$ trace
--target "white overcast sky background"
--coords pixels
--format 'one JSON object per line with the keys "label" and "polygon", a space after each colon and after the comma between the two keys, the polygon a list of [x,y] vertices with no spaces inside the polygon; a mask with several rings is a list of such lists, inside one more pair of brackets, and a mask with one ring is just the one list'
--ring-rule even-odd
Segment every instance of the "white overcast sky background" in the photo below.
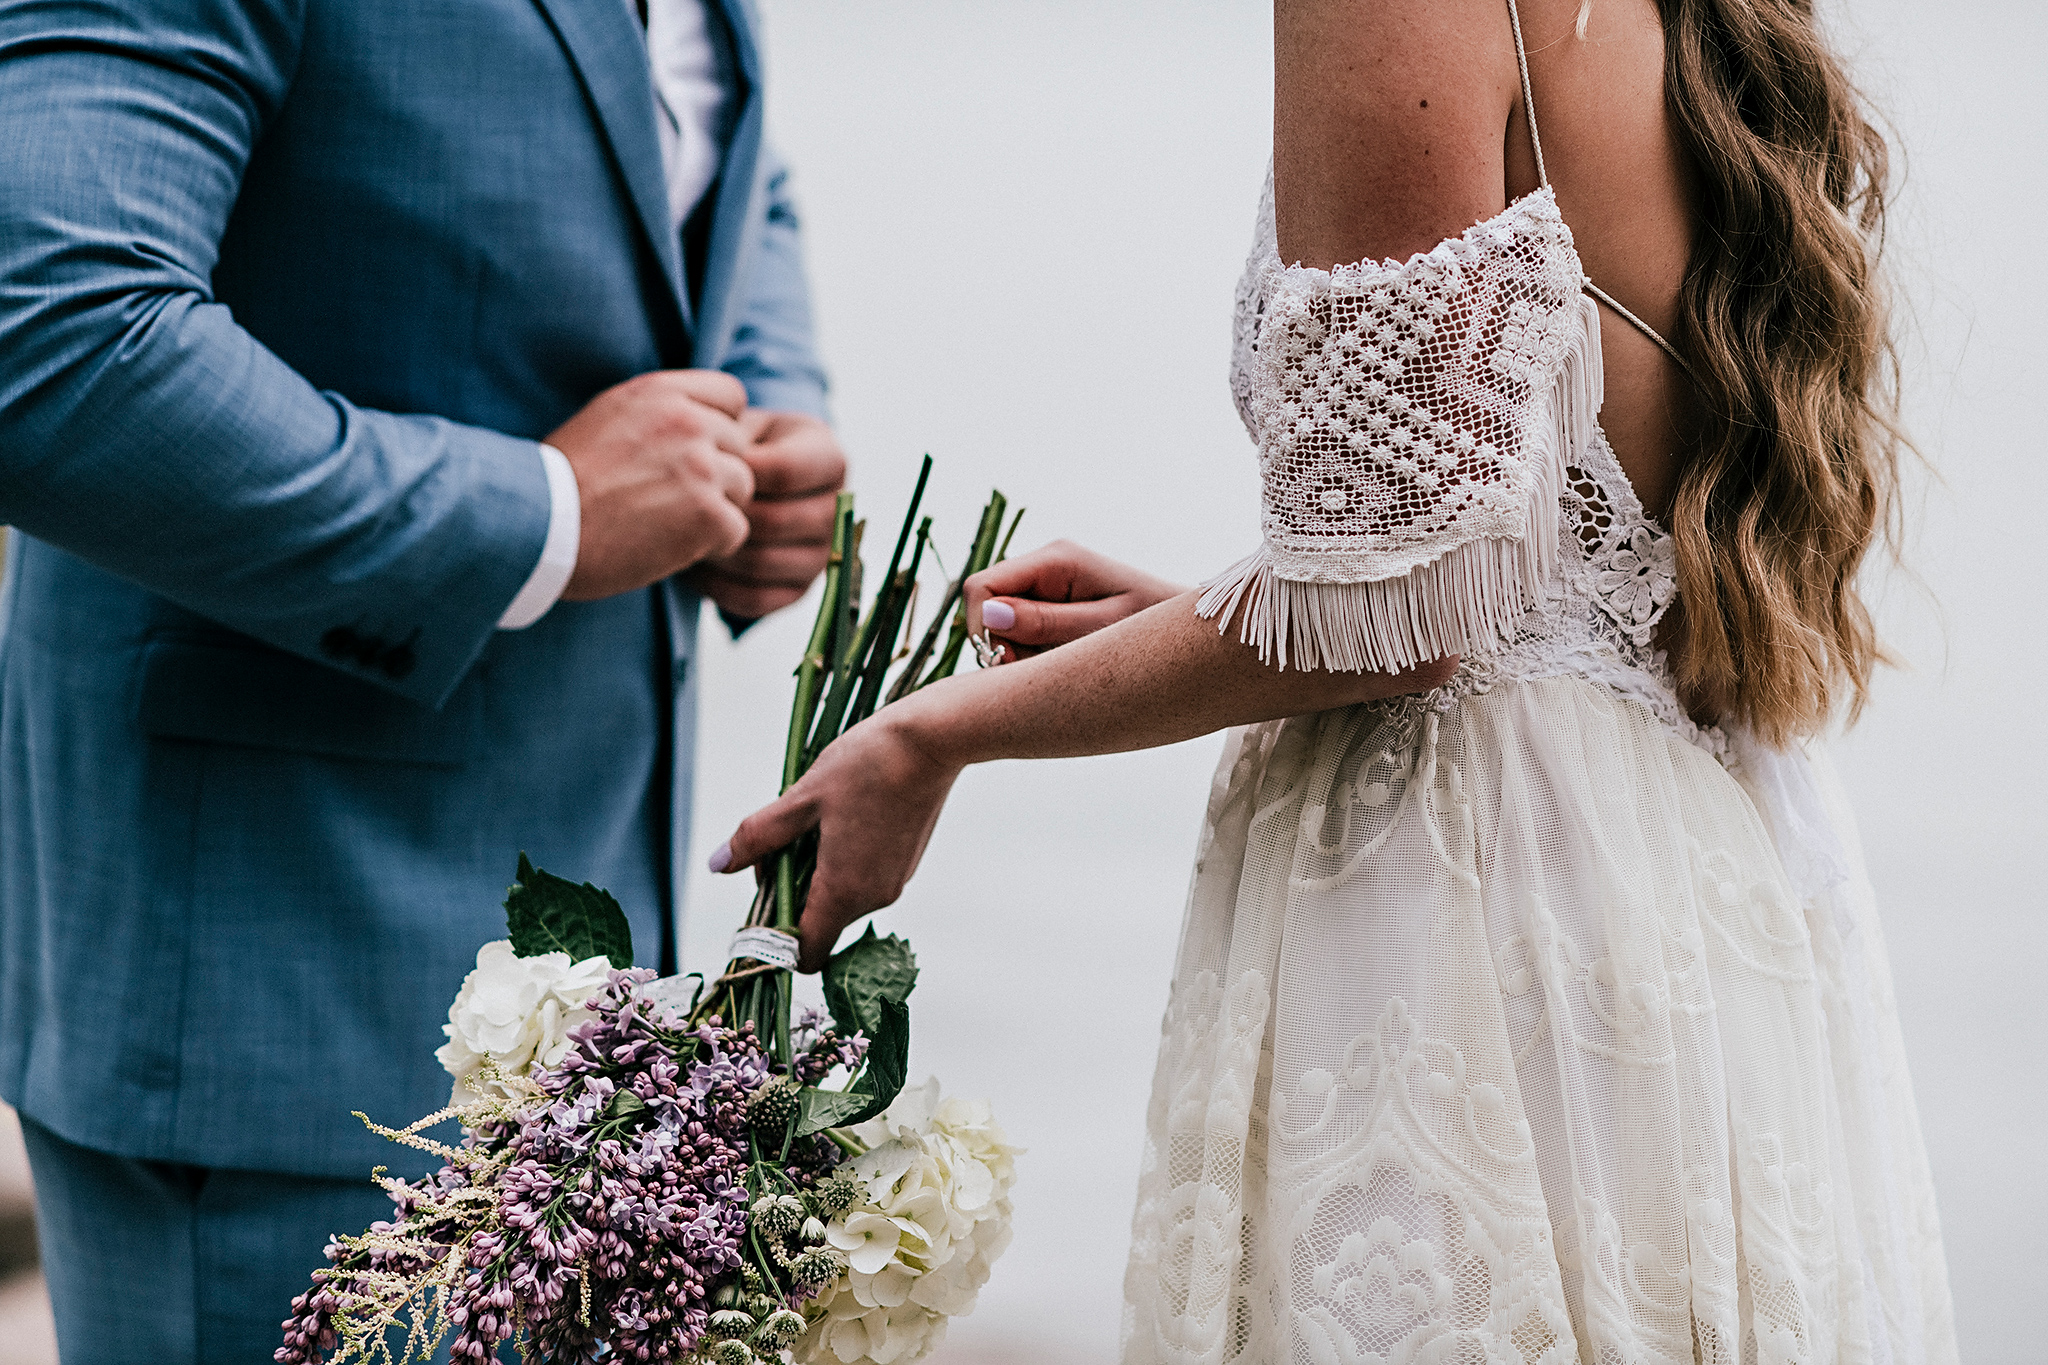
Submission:
{"label": "white overcast sky background", "polygon": [[[932,506],[953,555],[992,483],[1029,508],[1018,548],[1064,535],[1189,583],[1228,564],[1255,543],[1256,487],[1251,453],[1225,391],[1230,302],[1270,144],[1270,11],[1255,3],[764,0],[771,78],[770,135],[795,166],[835,407],[865,508],[885,521],[901,506],[924,451],[938,458]],[[1885,622],[1908,667],[1884,677],[1865,721],[1834,748],[1858,809],[1892,948],[1897,993],[1943,1210],[1964,1358],[1978,1365],[2035,1365],[2040,1286],[2048,1280],[2048,1079],[2040,988],[2048,945],[2041,858],[2048,732],[2035,698],[2047,658],[2037,559],[2048,517],[2041,476],[2037,343],[2048,287],[2028,247],[2048,198],[2048,139],[2035,97],[2048,24],[2036,6],[1997,0],[1953,7],[1875,0],[1832,9],[1865,84],[1896,124],[1907,171],[1892,240],[1904,301],[1911,424],[1939,478],[1915,478],[1912,581],[1885,585]],[[961,783],[916,883],[881,923],[912,938],[926,970],[915,998],[914,1078],[935,1072],[951,1092],[988,1096],[1022,1146],[1014,1244],[939,1361],[1113,1361],[1143,1112],[1194,839],[1218,740],[1132,756],[972,770]],[[771,789],[809,602],[729,646],[706,631],[695,850],[700,860]],[[716,967],[746,888],[699,873],[693,882],[687,965]]]}

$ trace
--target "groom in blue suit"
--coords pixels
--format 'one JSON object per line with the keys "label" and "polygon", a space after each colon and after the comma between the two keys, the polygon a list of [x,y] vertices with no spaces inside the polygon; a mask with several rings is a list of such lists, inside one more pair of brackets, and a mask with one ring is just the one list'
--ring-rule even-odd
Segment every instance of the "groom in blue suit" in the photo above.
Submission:
{"label": "groom in blue suit", "polygon": [[13,523],[0,617],[0,1092],[22,1112],[36,1177],[46,1266],[66,1364],[266,1361],[329,1232],[357,1230],[388,1208],[365,1174],[414,1155],[369,1136],[350,1110],[400,1124],[447,1101],[432,1055],[447,1005],[480,944],[504,933],[500,902],[516,856],[611,887],[628,909],[643,963],[672,961],[689,814],[698,604],[709,595],[734,625],[794,600],[822,565],[842,460],[827,427],[792,203],[762,136],[762,72],[748,0],[0,0],[0,522]]}

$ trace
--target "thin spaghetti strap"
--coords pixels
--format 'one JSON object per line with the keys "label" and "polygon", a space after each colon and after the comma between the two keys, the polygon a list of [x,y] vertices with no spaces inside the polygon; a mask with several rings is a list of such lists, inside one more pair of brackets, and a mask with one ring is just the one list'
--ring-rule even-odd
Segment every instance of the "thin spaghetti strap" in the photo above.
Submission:
{"label": "thin spaghetti strap", "polygon": [[1533,90],[1522,27],[1520,22],[1517,0],[1507,0],[1517,55],[1524,100],[1524,111],[1541,187],[1549,187],[1534,106]]}
{"label": "thin spaghetti strap", "polygon": [[[1517,0],[1507,0],[1515,44],[1524,99],[1524,111],[1541,187],[1549,187],[1534,105],[1533,88]],[[1587,277],[1582,275],[1582,288],[1595,299],[1609,308],[1649,339],[1674,361],[1697,387],[1706,388],[1700,374],[1682,354],[1656,330]]]}
{"label": "thin spaghetti strap", "polygon": [[1592,281],[1588,276],[1581,279],[1584,291],[1609,308],[1658,346],[1670,359],[1674,361],[1696,386],[1704,389],[1705,385],[1698,371],[1677,349],[1656,330]]}

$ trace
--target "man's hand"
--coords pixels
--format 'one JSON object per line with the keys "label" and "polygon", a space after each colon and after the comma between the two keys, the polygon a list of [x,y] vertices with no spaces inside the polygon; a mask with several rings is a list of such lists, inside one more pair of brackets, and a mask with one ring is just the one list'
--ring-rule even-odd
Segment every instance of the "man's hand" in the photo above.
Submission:
{"label": "man's hand", "polygon": [[799,600],[829,559],[837,492],[845,477],[846,461],[831,429],[817,419],[797,414],[751,410],[743,414],[739,424],[749,440],[742,453],[753,474],[753,498],[742,506],[750,528],[744,544],[699,566],[691,576],[693,584],[731,617],[754,620]]}
{"label": "man's hand", "polygon": [[592,600],[643,587],[702,561],[731,554],[745,542],[751,529],[743,509],[755,495],[754,471],[743,456],[750,444],[739,420],[747,401],[740,381],[717,371],[652,371],[606,390],[545,440],[565,455],[578,481],[582,534],[577,563],[563,596],[571,600]]}

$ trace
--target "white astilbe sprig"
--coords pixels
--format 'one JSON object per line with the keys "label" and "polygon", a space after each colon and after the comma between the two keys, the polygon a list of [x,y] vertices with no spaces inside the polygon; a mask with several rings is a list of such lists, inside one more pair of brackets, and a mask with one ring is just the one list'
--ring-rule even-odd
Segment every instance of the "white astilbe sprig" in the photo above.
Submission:
{"label": "white astilbe sprig", "polygon": [[[388,1175],[380,1166],[372,1178],[393,1200],[401,1219],[374,1223],[365,1233],[333,1237],[325,1253],[332,1269],[316,1273],[313,1287],[293,1301],[293,1317],[286,1322],[286,1347],[333,1352],[332,1365],[355,1361],[381,1365],[430,1358],[455,1325],[449,1314],[451,1291],[461,1281],[479,1238],[503,1233],[495,1178],[511,1157],[502,1144],[449,1144],[427,1136],[425,1131],[454,1118],[470,1133],[500,1131],[516,1125],[541,1096],[525,1075],[507,1077],[486,1057],[465,1082],[475,1098],[434,1112],[401,1129],[379,1124],[358,1111],[355,1116],[380,1137],[439,1157],[445,1166],[436,1176],[415,1182]],[[393,1348],[393,1329],[403,1329],[398,1347]]]}

